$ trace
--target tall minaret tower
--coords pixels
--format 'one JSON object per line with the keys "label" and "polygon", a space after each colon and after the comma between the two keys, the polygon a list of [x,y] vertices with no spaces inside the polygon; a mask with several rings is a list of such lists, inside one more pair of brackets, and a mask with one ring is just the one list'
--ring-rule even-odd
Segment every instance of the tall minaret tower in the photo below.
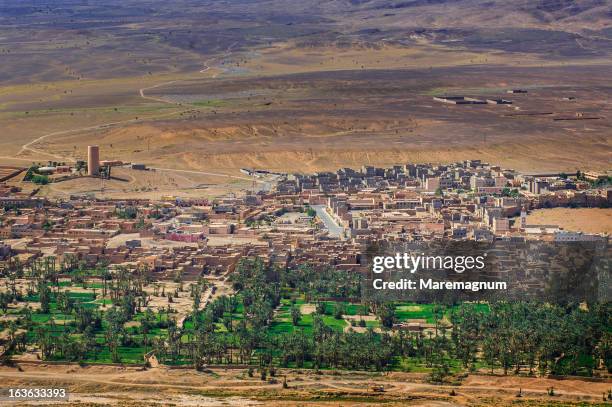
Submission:
{"label": "tall minaret tower", "polygon": [[100,174],[99,146],[93,145],[88,146],[88,175],[93,176],[99,176]]}

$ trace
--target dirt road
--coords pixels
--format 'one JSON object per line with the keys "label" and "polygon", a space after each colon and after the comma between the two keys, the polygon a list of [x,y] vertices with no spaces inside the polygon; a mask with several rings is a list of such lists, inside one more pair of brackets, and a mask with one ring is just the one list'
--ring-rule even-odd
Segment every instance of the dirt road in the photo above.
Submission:
{"label": "dirt road", "polygon": [[[113,127],[120,125],[146,121],[147,120],[163,118],[178,115],[188,110],[173,112],[152,116],[145,119],[132,119],[121,121],[116,121],[90,126],[47,133],[33,140],[22,145],[16,156],[22,155],[27,151],[33,153],[55,158],[62,161],[75,162],[75,158],[61,156],[57,154],[50,153],[41,149],[35,148],[33,146],[45,140],[55,136],[66,135],[74,133],[93,131]],[[158,102],[181,106],[181,103],[170,101],[165,99],[146,95],[145,91],[172,84],[180,80],[174,80],[153,85],[148,87],[139,88],[139,95],[141,98]],[[205,68],[198,72],[203,73],[211,68],[209,64],[213,61],[220,58],[230,56],[232,48],[238,43],[236,42],[229,46],[222,55],[213,57],[206,60],[204,64]],[[219,174],[208,174],[211,175],[221,175]],[[215,78],[217,74],[212,76]]]}
{"label": "dirt road", "polygon": [[[157,119],[177,115],[184,112],[178,111],[148,117],[145,119],[138,119],[138,118],[112,122],[104,123],[97,125],[48,133],[41,136],[23,145],[20,150],[16,155],[20,155],[28,151],[37,154],[53,157],[62,161],[74,162],[77,161],[73,158],[50,153],[33,147],[34,145],[54,136],[65,135],[73,133],[93,131],[113,127],[119,125],[138,122],[142,122],[144,120]],[[30,158],[28,161],[32,161]]]}
{"label": "dirt road", "polygon": [[[602,395],[612,386],[612,382],[592,382],[577,380],[555,380],[543,378],[511,377],[471,375],[459,386],[441,386],[425,383],[425,375],[413,373],[335,372],[316,372],[305,370],[279,369],[271,381],[261,381],[257,374],[250,378],[244,369],[213,369],[204,373],[188,369],[175,369],[157,368],[145,370],[134,368],[103,366],[81,367],[74,365],[37,365],[24,363],[18,368],[0,367],[0,378],[4,387],[17,386],[44,386],[67,387],[72,395],[69,405],[82,405],[98,401],[107,404],[131,402],[123,405],[142,405],[175,403],[181,405],[281,405],[285,406],[354,405],[386,403],[390,405],[451,406],[474,405],[511,405],[517,401],[516,395],[521,388],[523,401],[537,405],[554,402],[560,405],[572,405],[580,403],[597,403],[602,401]],[[384,392],[374,392],[370,389],[374,385],[384,386]],[[554,388],[554,397],[547,394],[550,387]],[[282,383],[285,377],[289,386],[284,389]]]}

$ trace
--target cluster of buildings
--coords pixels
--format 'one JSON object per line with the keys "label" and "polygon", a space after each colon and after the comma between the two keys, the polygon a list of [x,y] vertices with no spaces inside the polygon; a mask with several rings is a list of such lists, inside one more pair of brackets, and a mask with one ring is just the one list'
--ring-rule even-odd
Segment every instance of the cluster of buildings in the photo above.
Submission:
{"label": "cluster of buildings", "polygon": [[[440,96],[434,96],[433,99],[434,101],[453,105],[484,105],[488,104],[493,105],[512,105],[513,101],[499,97],[495,98],[489,98],[483,99],[461,95],[442,95]],[[523,89],[511,89],[506,91],[507,94],[525,94],[529,92]]]}
{"label": "cluster of buildings", "polygon": [[594,189],[583,176],[527,175],[476,160],[445,165],[413,164],[383,168],[365,166],[358,170],[349,168],[311,174],[280,175],[271,191],[220,198],[211,201],[203,199],[150,201],[145,199],[99,200],[76,196],[54,202],[32,196],[23,196],[15,189],[0,185],[0,266],[11,258],[19,257],[22,262],[53,255],[59,263],[68,259],[92,266],[106,264],[112,267],[144,267],[169,278],[179,275],[188,279],[207,274],[220,275],[232,271],[240,259],[246,256],[257,256],[278,267],[296,267],[305,263],[320,267],[332,266],[339,269],[359,269],[365,248],[371,241],[425,241],[439,239],[487,241],[500,240],[541,240],[563,242],[607,240],[609,236],[567,232],[554,225],[529,225],[525,214],[533,209],[563,206],[609,207],[612,202],[612,190],[605,188]]}
{"label": "cluster of buildings", "polygon": [[[589,181],[563,175],[527,175],[475,160],[446,165],[412,164],[388,168],[362,167],[360,171],[347,168],[332,172],[289,176],[276,187],[278,191],[288,194],[300,194],[308,204],[323,204],[337,223],[345,228],[347,237],[355,239],[394,239],[423,240],[437,238],[488,240],[504,238],[532,238],[535,228],[526,227],[526,212],[533,209],[560,207],[609,207],[612,197],[610,189],[592,189]],[[566,233],[559,228],[547,228],[538,238],[563,240]],[[582,239],[590,240],[594,237],[582,235]]]}
{"label": "cluster of buildings", "polygon": [[457,105],[478,104],[508,105],[514,104],[509,100],[501,98],[489,98],[484,100],[470,97],[462,96],[437,96],[432,98],[435,101],[444,103]]}

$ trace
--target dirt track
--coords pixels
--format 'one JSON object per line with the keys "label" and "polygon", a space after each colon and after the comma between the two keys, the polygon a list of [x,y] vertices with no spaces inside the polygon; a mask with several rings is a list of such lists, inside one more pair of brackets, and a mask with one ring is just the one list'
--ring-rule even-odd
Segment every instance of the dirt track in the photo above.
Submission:
{"label": "dirt track", "polygon": [[[138,369],[104,366],[91,367],[21,364],[20,369],[5,367],[0,368],[0,377],[5,387],[12,386],[43,386],[67,387],[71,394],[69,405],[86,405],[90,403],[100,403],[106,405],[135,405],[168,404],[212,406],[221,405],[358,405],[384,402],[393,405],[449,406],[456,405],[507,405],[517,400],[516,395],[521,388],[524,401],[530,400],[537,405],[545,401],[554,401],[570,405],[581,402],[596,403],[602,401],[602,394],[612,387],[612,382],[592,382],[577,380],[556,380],[541,378],[504,377],[473,375],[464,380],[461,386],[439,386],[426,383],[424,375],[412,373],[392,373],[387,375],[361,372],[326,372],[318,375],[311,371],[279,370],[273,382],[262,382],[256,373],[251,379],[244,369],[214,369],[205,373],[199,373],[192,370],[157,368],[144,371]],[[385,391],[381,393],[372,392],[369,387],[374,384],[384,385]],[[549,396],[547,390],[552,386],[555,390],[555,396]],[[287,377],[288,389],[282,387],[283,377]],[[457,395],[450,396],[452,389]]]}

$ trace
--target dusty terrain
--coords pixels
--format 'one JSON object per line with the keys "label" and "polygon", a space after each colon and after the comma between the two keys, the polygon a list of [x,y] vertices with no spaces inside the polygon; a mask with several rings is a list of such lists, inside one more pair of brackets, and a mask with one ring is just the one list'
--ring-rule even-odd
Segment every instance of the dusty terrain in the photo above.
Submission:
{"label": "dusty terrain", "polygon": [[609,209],[591,208],[552,208],[554,209],[535,210],[528,215],[527,224],[557,225],[566,230],[571,231],[577,231],[587,233],[603,233],[612,234],[612,213]]}
{"label": "dusty terrain", "polygon": [[[0,161],[7,164],[84,159],[87,144],[101,144],[102,158],[141,162],[151,166],[237,175],[240,167],[263,168],[281,171],[317,171],[347,166],[403,164],[408,161],[439,162],[478,158],[526,171],[592,169],[607,169],[612,155],[609,73],[612,38],[609,5],[598,1],[580,0],[563,2],[533,1],[483,3],[479,0],[424,2],[359,1],[253,2],[183,2],[172,9],[141,8],[138,3],[110,1],[117,9],[88,5],[32,10],[10,0],[0,33],[0,52],[4,60],[0,72],[7,80],[0,88]],[[513,105],[452,106],[433,102],[432,96],[441,94],[512,99]],[[508,88],[528,89],[528,95],[506,95]]]}
{"label": "dusty terrain", "polygon": [[[137,196],[141,198],[159,200],[165,197],[202,198],[214,198],[230,192],[241,192],[253,189],[253,180],[245,176],[237,175],[227,175],[228,171],[216,173],[177,170],[157,167],[146,171],[134,170],[127,168],[115,168],[112,173],[112,179],[104,180],[99,178],[83,177],[52,183],[41,188],[40,195],[54,197],[64,197],[75,194],[96,196],[102,198],[116,198],[130,196]],[[256,190],[261,187],[262,181],[257,179],[255,185]],[[22,186],[26,183],[15,183]]]}
{"label": "dusty terrain", "polygon": [[[262,382],[256,374],[251,379],[245,369],[213,369],[200,373],[190,369],[151,368],[144,371],[139,368],[105,367],[20,363],[18,368],[1,367],[0,372],[4,387],[21,385],[67,387],[70,393],[70,401],[63,404],[76,406],[117,404],[127,406],[164,405],[187,405],[210,406],[230,405],[247,406],[308,406],[375,405],[382,403],[392,406],[457,406],[516,405],[542,405],[549,402],[558,405],[577,405],[581,403],[603,404],[601,395],[610,388],[610,382],[590,382],[578,380],[558,380],[476,375],[469,376],[458,386],[427,384],[421,374],[412,373],[322,372],[318,374],[311,371],[279,370],[271,381]],[[374,392],[369,388],[374,385],[384,385],[384,393]],[[547,389],[554,387],[555,396],[548,396]],[[523,395],[520,399],[515,396],[521,389]],[[281,386],[286,377],[288,388]],[[450,396],[452,389],[456,395]]]}
{"label": "dusty terrain", "polygon": [[[280,171],[302,171],[331,170],[342,166],[389,165],[410,162],[444,162],[477,158],[525,171],[569,171],[579,169],[607,169],[612,154],[610,88],[604,86],[606,67],[503,68],[470,66],[454,68],[345,70],[260,77],[194,78],[177,81],[148,90],[146,94],[165,102],[146,101],[146,109],[162,109],[163,114],[151,113],[116,124],[93,126],[86,130],[55,133],[47,137],[34,139],[24,146],[13,142],[6,150],[22,161],[55,160],[72,161],[83,158],[88,144],[100,144],[102,159],[119,159],[167,168],[207,171],[237,175],[240,168],[263,168]],[[508,98],[514,105],[447,105],[431,100],[436,94],[458,94],[484,98]],[[527,95],[506,95],[505,90],[512,87],[530,89]],[[7,135],[14,134],[12,126],[20,126],[21,119],[8,119]]]}

